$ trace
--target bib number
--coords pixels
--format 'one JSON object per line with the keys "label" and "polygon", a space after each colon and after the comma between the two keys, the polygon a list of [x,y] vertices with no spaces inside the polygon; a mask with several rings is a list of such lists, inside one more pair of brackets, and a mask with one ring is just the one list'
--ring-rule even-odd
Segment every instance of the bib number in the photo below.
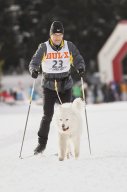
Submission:
{"label": "bib number", "polygon": [[62,70],[63,68],[63,61],[61,60],[53,60],[54,63],[52,67],[54,71],[55,70]]}

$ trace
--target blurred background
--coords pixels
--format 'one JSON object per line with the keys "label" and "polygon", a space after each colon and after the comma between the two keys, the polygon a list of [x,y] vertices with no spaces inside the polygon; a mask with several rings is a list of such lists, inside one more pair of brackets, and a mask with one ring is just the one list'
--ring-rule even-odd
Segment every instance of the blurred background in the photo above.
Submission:
{"label": "blurred background", "polygon": [[[87,103],[96,103],[120,101],[126,101],[127,99],[127,41],[126,37],[127,31],[127,0],[74,0],[76,1],[68,0],[33,0],[35,1],[27,0],[0,0],[0,103],[6,103],[11,104],[23,102],[29,98],[33,81],[29,73],[28,68],[29,63],[39,44],[46,41],[49,37],[49,31],[51,23],[55,20],[61,20],[63,23],[65,31],[64,39],[71,41],[77,46],[85,61],[86,65],[86,74],[84,80],[84,88]],[[82,96],[81,85],[80,79],[72,68],[72,73],[74,81],[73,92],[73,98]],[[41,92],[41,75],[37,81],[33,99],[39,103],[41,103],[40,98],[42,97]]]}

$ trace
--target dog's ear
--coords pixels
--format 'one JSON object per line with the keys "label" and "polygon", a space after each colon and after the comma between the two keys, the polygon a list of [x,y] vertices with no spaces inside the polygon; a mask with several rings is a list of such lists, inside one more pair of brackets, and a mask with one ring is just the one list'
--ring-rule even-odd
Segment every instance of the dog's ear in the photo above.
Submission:
{"label": "dog's ear", "polygon": [[73,103],[78,103],[82,101],[82,98],[79,97],[79,98],[74,99]]}
{"label": "dog's ear", "polygon": [[84,107],[84,103],[82,99],[81,98],[77,98],[73,101],[72,105],[73,103],[73,107],[76,109],[80,109],[78,110],[82,109],[83,105]]}

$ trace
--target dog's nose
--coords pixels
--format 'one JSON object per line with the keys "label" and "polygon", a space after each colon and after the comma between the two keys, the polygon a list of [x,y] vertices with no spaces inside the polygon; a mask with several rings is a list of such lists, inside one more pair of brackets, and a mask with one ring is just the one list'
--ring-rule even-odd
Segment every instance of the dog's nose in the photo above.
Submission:
{"label": "dog's nose", "polygon": [[65,126],[65,124],[62,124],[62,128],[66,127]]}

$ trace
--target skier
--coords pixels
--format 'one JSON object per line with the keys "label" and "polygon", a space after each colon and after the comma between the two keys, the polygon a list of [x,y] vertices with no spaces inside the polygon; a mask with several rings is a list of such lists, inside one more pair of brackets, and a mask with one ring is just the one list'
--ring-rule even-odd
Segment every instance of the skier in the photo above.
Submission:
{"label": "skier", "polygon": [[71,91],[73,83],[73,81],[70,72],[71,64],[73,64],[76,69],[79,73],[80,76],[82,77],[85,71],[85,65],[83,57],[80,54],[78,50],[75,45],[71,42],[63,39],[64,34],[64,30],[63,25],[61,21],[54,21],[51,25],[50,29],[49,40],[45,42],[40,44],[37,50],[33,56],[30,62],[29,66],[29,70],[32,77],[36,79],[37,78],[39,73],[40,67],[41,66],[43,78],[42,80],[43,94],[43,108],[44,114],[40,123],[40,127],[38,133],[38,144],[34,151],[35,155],[44,151],[45,150],[48,138],[49,131],[50,129],[50,125],[54,111],[54,107],[55,103],[58,99],[57,92],[56,94],[55,87],[55,82],[57,82],[57,89],[62,103],[69,102],[71,101]]}

